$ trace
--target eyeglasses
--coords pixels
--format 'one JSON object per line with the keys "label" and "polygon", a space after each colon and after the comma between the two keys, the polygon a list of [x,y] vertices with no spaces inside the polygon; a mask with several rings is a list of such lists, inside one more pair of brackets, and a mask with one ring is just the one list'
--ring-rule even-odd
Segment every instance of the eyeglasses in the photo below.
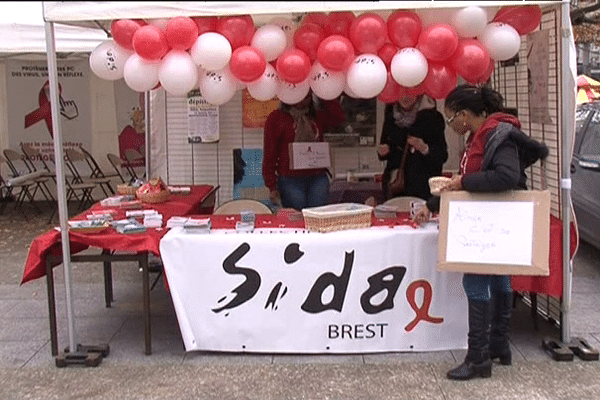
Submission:
{"label": "eyeglasses", "polygon": [[448,124],[452,123],[455,118],[463,111],[461,110],[459,111],[458,111],[451,117],[446,119],[446,123]]}

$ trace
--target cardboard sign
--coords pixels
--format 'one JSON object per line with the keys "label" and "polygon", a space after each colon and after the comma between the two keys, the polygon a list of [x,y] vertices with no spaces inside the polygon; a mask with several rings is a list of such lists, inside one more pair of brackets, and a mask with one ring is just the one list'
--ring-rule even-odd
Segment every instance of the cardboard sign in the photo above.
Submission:
{"label": "cardboard sign", "polygon": [[323,142],[295,142],[289,144],[290,165],[290,169],[295,170],[300,169],[327,168],[331,166],[329,143]]}
{"label": "cardboard sign", "polygon": [[456,271],[486,274],[517,275],[549,275],[549,241],[550,191],[521,190],[498,193],[471,193],[464,191],[442,192],[440,211],[440,234],[438,250],[438,271]]}

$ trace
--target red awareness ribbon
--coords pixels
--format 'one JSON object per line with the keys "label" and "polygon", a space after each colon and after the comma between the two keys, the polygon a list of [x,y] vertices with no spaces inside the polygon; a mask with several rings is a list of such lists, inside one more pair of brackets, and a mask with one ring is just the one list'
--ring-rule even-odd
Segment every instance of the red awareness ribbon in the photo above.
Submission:
{"label": "red awareness ribbon", "polygon": [[[405,328],[406,331],[410,331],[414,329],[418,323],[422,320],[437,324],[443,323],[444,319],[439,317],[433,317],[429,315],[429,309],[431,304],[433,291],[429,282],[425,280],[416,280],[411,283],[407,289],[406,296],[410,306],[416,312],[416,316]],[[423,302],[420,308],[416,303],[416,292],[419,288],[423,289]]]}
{"label": "red awareness ribbon", "polygon": [[[39,108],[31,112],[25,116],[25,120],[24,127],[27,128],[30,126],[35,124],[43,119],[45,121],[50,135],[53,136],[52,126],[51,105],[50,101],[48,97],[49,89],[49,81],[46,81],[39,93],[38,98]],[[63,91],[59,84],[59,94]]]}

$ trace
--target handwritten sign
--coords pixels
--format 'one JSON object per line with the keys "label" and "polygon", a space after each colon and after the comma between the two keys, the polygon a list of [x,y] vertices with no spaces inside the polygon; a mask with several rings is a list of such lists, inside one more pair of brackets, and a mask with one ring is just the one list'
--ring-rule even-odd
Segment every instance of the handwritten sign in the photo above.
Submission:
{"label": "handwritten sign", "polygon": [[329,144],[325,142],[295,142],[289,144],[290,162],[290,170],[300,169],[325,168],[330,167],[330,155]]}
{"label": "handwritten sign", "polygon": [[446,261],[453,262],[465,262],[494,264],[499,263],[521,265],[530,265],[532,260],[533,220],[533,202],[473,202],[458,201],[449,203],[448,212],[449,223]]}
{"label": "handwritten sign", "polygon": [[549,275],[549,242],[550,192],[546,190],[515,190],[497,193],[474,193],[463,191],[442,192],[439,217],[439,228],[438,271],[453,271],[486,274],[513,275]]}

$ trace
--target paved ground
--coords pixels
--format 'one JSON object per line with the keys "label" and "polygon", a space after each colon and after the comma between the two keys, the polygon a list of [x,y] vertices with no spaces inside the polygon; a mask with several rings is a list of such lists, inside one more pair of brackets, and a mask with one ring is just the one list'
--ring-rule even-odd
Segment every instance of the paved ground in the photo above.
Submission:
{"label": "paved ground", "polygon": [[[123,263],[114,268],[115,301],[112,308],[104,308],[102,269],[88,264],[73,264],[73,273],[77,342],[85,344],[109,343],[111,353],[95,368],[76,366],[57,368],[50,352],[45,280],[41,279],[19,286],[30,240],[54,226],[46,224],[50,213],[45,208],[40,215],[30,208],[22,215],[10,211],[12,204],[0,221],[0,399],[204,399],[208,400],[367,399],[600,399],[600,362],[575,359],[570,362],[556,362],[541,348],[541,340],[548,336],[560,340],[560,329],[544,320],[540,321],[539,331],[534,330],[529,307],[522,301],[517,301],[512,323],[511,342],[514,360],[512,366],[494,365],[492,378],[461,382],[448,381],[445,372],[464,357],[464,350],[420,353],[396,353],[353,355],[246,355],[184,351],[171,299],[160,281],[151,294],[152,314],[152,356],[144,355],[140,273],[133,263]],[[595,349],[600,347],[600,252],[583,242],[575,258],[570,336],[585,338]],[[62,267],[57,267],[56,272],[61,349],[68,345]]]}

